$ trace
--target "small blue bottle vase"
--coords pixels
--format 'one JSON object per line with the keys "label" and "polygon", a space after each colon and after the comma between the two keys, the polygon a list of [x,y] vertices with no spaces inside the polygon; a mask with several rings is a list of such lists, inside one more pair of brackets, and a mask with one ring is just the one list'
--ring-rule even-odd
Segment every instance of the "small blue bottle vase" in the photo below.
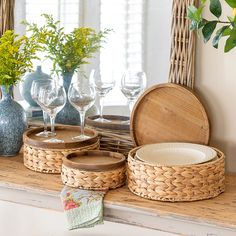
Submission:
{"label": "small blue bottle vase", "polygon": [[23,142],[23,134],[27,127],[27,123],[26,116],[24,109],[22,108],[20,104],[13,100],[12,95],[13,90],[13,86],[11,86],[7,89],[5,86],[1,86],[2,95],[2,99],[0,101],[0,156],[14,156],[18,154],[22,146]]}

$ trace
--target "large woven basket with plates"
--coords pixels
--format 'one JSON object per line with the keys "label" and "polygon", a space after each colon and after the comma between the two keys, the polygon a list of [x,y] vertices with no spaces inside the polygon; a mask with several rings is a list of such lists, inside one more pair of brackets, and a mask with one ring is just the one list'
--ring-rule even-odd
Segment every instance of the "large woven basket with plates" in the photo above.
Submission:
{"label": "large woven basket with plates", "polygon": [[177,202],[178,201],[192,201],[212,198],[217,196],[225,190],[225,157],[223,153],[216,149],[218,156],[211,161],[200,164],[177,166],[160,166],[143,162],[135,157],[135,154],[139,147],[130,151],[128,158],[128,187],[133,193],[142,197],[154,200]]}

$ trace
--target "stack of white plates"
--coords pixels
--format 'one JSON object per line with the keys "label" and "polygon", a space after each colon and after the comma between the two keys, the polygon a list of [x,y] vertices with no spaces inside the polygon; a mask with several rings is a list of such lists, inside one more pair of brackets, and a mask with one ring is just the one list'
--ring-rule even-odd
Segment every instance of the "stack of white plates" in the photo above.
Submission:
{"label": "stack of white plates", "polygon": [[188,143],[161,143],[157,144],[152,144],[146,145],[139,149],[136,153],[136,158],[144,162],[151,164],[166,166],[183,165],[199,164],[210,161],[217,157],[217,152],[212,148],[208,146],[196,144]]}

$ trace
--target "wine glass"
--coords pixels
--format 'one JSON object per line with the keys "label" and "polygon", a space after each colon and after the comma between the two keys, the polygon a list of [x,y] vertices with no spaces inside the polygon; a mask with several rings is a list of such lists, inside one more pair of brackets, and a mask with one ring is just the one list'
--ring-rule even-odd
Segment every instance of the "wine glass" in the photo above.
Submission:
{"label": "wine glass", "polygon": [[[55,81],[52,81],[51,83],[41,87],[39,93],[38,101],[44,111],[48,114],[50,118],[51,128],[51,133],[55,136],[56,136],[55,127],[55,120],[57,113],[61,111],[65,105],[66,101],[66,93],[64,87]],[[56,143],[60,142],[64,142],[63,140],[54,138],[52,138],[48,140],[45,140],[45,142],[52,142]]]}
{"label": "wine glass", "polygon": [[76,108],[79,112],[80,114],[81,130],[81,134],[78,136],[71,138],[74,140],[85,140],[91,137],[85,135],[84,130],[85,112],[94,104],[95,100],[95,91],[94,84],[90,83],[89,79],[85,78],[81,78],[80,80],[75,82],[70,85],[68,93],[68,99],[72,106]]}
{"label": "wine glass", "polygon": [[54,136],[53,132],[47,131],[47,122],[48,118],[47,114],[42,108],[38,100],[40,88],[43,86],[48,85],[53,81],[50,79],[39,79],[34,81],[33,82],[31,87],[31,91],[30,91],[32,99],[40,106],[43,112],[44,130],[44,131],[37,133],[36,136],[43,137],[47,137]]}
{"label": "wine glass", "polygon": [[124,95],[128,100],[128,104],[130,113],[130,116],[135,102],[135,101],[142,91],[145,89],[146,85],[146,76],[145,72],[139,71],[128,71],[122,76],[121,83],[121,90]]}
{"label": "wine glass", "polygon": [[105,71],[103,75],[101,75],[100,70],[96,72],[91,72],[94,78],[94,82],[96,91],[99,97],[99,114],[100,114],[99,118],[95,119],[95,121],[102,122],[111,122],[108,120],[103,118],[103,114],[104,100],[105,96],[114,88],[115,84],[114,76],[112,71]]}

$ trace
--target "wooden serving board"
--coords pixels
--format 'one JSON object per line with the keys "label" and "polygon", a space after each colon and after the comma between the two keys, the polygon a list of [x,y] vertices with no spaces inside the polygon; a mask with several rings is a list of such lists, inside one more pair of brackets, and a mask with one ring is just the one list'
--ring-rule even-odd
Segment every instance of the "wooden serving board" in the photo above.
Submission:
{"label": "wooden serving board", "polygon": [[136,145],[138,146],[152,143],[171,142],[187,142],[207,145],[209,141],[210,127],[208,117],[204,107],[196,95],[190,90],[185,87],[170,83],[164,84],[156,85],[147,90],[138,100],[135,105],[131,117],[131,135]]}

